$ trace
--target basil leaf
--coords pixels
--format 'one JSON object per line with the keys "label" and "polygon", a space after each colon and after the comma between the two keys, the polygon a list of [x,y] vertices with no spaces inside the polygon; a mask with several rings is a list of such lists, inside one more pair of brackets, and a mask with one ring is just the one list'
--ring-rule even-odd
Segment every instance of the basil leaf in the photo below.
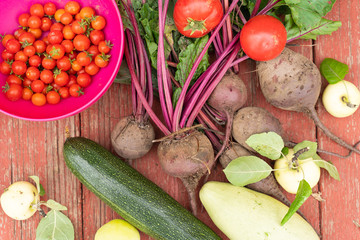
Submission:
{"label": "basil leaf", "polygon": [[317,155],[313,157],[314,159],[315,164],[319,166],[319,167],[324,169],[328,172],[330,176],[336,180],[340,181],[340,177],[337,169],[334,164],[329,161],[322,160],[318,155]]}
{"label": "basil leaf", "polygon": [[295,153],[300,150],[307,147],[309,150],[299,155],[298,159],[303,160],[309,158],[310,158],[316,154],[317,148],[317,143],[315,142],[308,141],[304,140],[306,141],[301,142],[294,146],[294,153]]}
{"label": "basil leaf", "polygon": [[284,217],[281,222],[281,225],[284,225],[296,212],[302,205],[312,193],[312,190],[310,186],[306,181],[304,178],[303,180],[301,180],[297,191],[296,196],[293,202],[292,202],[288,211]]}
{"label": "basil leaf", "polygon": [[74,228],[69,218],[60,212],[55,210],[52,210],[48,212],[47,216],[42,219],[39,224],[36,231],[36,240],[74,240]]}
{"label": "basil leaf", "polygon": [[246,142],[248,145],[261,155],[273,160],[279,159],[281,156],[281,152],[284,147],[284,143],[281,137],[277,133],[273,132],[268,132],[266,133],[254,134],[247,139]]}
{"label": "basil leaf", "polygon": [[334,59],[330,58],[326,58],[321,62],[320,67],[320,71],[323,76],[330,84],[334,84],[338,82],[343,80],[348,72],[349,72],[349,68],[347,64],[342,63]]}
{"label": "basil leaf", "polygon": [[227,167],[223,170],[229,182],[237,186],[243,186],[260,181],[270,175],[272,169],[266,162],[259,158],[255,156],[244,156],[235,159],[230,162]]}

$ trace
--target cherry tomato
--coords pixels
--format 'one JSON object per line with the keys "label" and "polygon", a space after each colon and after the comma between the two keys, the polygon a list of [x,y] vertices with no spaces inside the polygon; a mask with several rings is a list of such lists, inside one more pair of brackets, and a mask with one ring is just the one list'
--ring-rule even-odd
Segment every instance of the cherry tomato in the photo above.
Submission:
{"label": "cherry tomato", "polygon": [[25,32],[21,34],[19,38],[19,42],[23,44],[26,43],[31,44],[35,42],[35,37],[32,33],[28,32]]}
{"label": "cherry tomato", "polygon": [[53,89],[57,91],[61,88],[61,87],[54,82],[53,81],[50,85],[52,88]]}
{"label": "cherry tomato", "polygon": [[21,47],[21,45],[19,41],[15,39],[11,39],[7,41],[6,45],[6,49],[9,53],[13,53],[14,54],[19,51],[20,51]]}
{"label": "cherry tomato", "polygon": [[36,51],[35,47],[31,45],[27,46],[23,49],[24,54],[29,57],[33,56],[34,54],[35,56]]}
{"label": "cherry tomato", "polygon": [[9,75],[11,72],[11,66],[7,61],[6,63],[5,61],[1,63],[0,66],[0,72],[5,75]]}
{"label": "cherry tomato", "polygon": [[20,26],[24,27],[28,27],[28,20],[30,16],[30,14],[26,13],[21,14],[18,18],[18,21],[20,25]]}
{"label": "cherry tomato", "polygon": [[12,64],[12,69],[13,73],[17,75],[21,75],[25,74],[25,73],[27,69],[26,63],[22,61],[15,60]]}
{"label": "cherry tomato", "polygon": [[32,82],[31,80],[25,77],[23,81],[22,82],[22,86],[25,87],[30,87]]}
{"label": "cherry tomato", "polygon": [[104,29],[104,28],[106,25],[106,19],[104,17],[100,16],[96,16],[95,15],[94,20],[91,21],[91,26],[96,30],[100,30]]}
{"label": "cherry tomato", "polygon": [[38,68],[34,67],[29,67],[26,72],[26,77],[31,80],[38,80],[40,76],[40,72]]}
{"label": "cherry tomato", "polygon": [[56,104],[60,102],[60,97],[59,93],[55,92],[57,91],[52,90],[50,91],[46,94],[47,103],[52,104]]}
{"label": "cherry tomato", "polygon": [[100,42],[105,40],[105,36],[103,32],[103,31],[98,30],[94,30],[90,32],[90,38],[91,42],[95,45],[98,45]]}
{"label": "cherry tomato", "polygon": [[41,18],[37,16],[33,15],[29,17],[28,22],[28,27],[33,28],[40,28],[42,23]]}
{"label": "cherry tomato", "polygon": [[40,78],[45,84],[49,84],[53,82],[53,72],[47,69],[44,69],[40,74]]}
{"label": "cherry tomato", "polygon": [[82,34],[86,32],[87,28],[86,21],[77,20],[73,22],[71,26],[72,27],[72,31],[76,34]]}
{"label": "cherry tomato", "polygon": [[79,64],[77,60],[76,60],[72,62],[72,70],[76,71],[76,72],[80,71],[83,67]]}
{"label": "cherry tomato", "polygon": [[56,21],[59,22],[60,22],[61,18],[61,17],[65,12],[65,10],[63,9],[58,9],[55,13],[55,15],[54,16]]}
{"label": "cherry tomato", "polygon": [[91,83],[91,76],[87,73],[82,73],[77,76],[77,84],[81,87],[86,87],[90,85]]}
{"label": "cherry tomato", "polygon": [[103,68],[107,66],[109,62],[109,57],[110,57],[109,55],[105,55],[103,52],[101,55],[97,55],[95,58],[95,63],[98,67]]}
{"label": "cherry tomato", "polygon": [[60,18],[60,22],[65,25],[66,25],[70,24],[73,20],[73,18],[71,14],[67,12],[66,12],[62,14]]}
{"label": "cherry tomato", "polygon": [[61,87],[58,92],[61,98],[65,99],[69,97],[69,91],[68,87]]}
{"label": "cherry tomato", "polygon": [[5,94],[8,100],[12,101],[16,101],[20,99],[22,96],[22,89],[23,89],[21,85],[15,84],[9,84],[11,85],[6,85],[4,90],[5,92]]}
{"label": "cherry tomato", "polygon": [[50,53],[49,54],[52,58],[56,60],[61,58],[63,57],[65,53],[65,49],[62,45],[58,44],[54,44],[51,49]]}
{"label": "cherry tomato", "polygon": [[22,99],[27,100],[31,100],[33,94],[32,90],[26,87],[24,87],[22,93]]}
{"label": "cherry tomato", "polygon": [[92,45],[88,48],[87,53],[88,51],[89,55],[90,53],[93,59],[99,54],[100,54],[100,53],[97,46],[96,45]]}
{"label": "cherry tomato", "polygon": [[20,51],[16,53],[15,56],[15,60],[17,61],[21,61],[26,63],[28,59],[28,56],[25,55],[23,51]]}
{"label": "cherry tomato", "polygon": [[34,55],[30,57],[29,60],[29,65],[37,68],[38,67],[40,66],[42,61],[41,57],[37,55]]}
{"label": "cherry tomato", "polygon": [[38,106],[42,106],[46,104],[46,96],[42,93],[34,93],[32,96],[31,100],[34,105]]}
{"label": "cherry tomato", "polygon": [[64,57],[58,60],[57,61],[57,68],[63,71],[67,71],[71,69],[71,62],[69,58],[70,57],[65,56]]}
{"label": "cherry tomato", "polygon": [[10,61],[14,59],[14,55],[13,53],[9,53],[6,49],[2,52],[1,56],[2,54],[2,59],[5,60],[6,60]]}
{"label": "cherry tomato", "polygon": [[35,37],[35,39],[37,39],[41,38],[42,34],[42,30],[38,28],[30,28],[29,27],[28,32],[33,34]]}
{"label": "cherry tomato", "polygon": [[15,37],[14,36],[10,34],[6,34],[3,38],[2,36],[2,44],[5,48],[6,46],[7,41],[11,39],[15,39]]}
{"label": "cherry tomato", "polygon": [[75,1],[68,1],[70,2],[66,3],[65,8],[64,6],[65,11],[73,15],[77,15],[75,14],[79,13],[80,9],[81,8],[79,3]]}
{"label": "cherry tomato", "polygon": [[201,37],[205,35],[211,31],[218,25],[221,20],[223,16],[223,8],[221,2],[218,0],[178,0],[175,5],[174,8],[173,18],[176,26],[179,32],[187,37],[196,38]]}
{"label": "cherry tomato", "polygon": [[22,80],[17,76],[13,74],[12,74],[8,76],[6,80],[6,81],[9,85],[12,84],[16,84],[20,85],[22,84]]}
{"label": "cherry tomato", "polygon": [[95,12],[93,8],[91,7],[85,7],[81,9],[80,12],[80,17],[83,19],[88,18],[92,18],[95,14]]}
{"label": "cherry tomato", "polygon": [[98,49],[100,53],[104,53],[106,54],[110,52],[112,47],[113,47],[113,43],[112,45],[110,41],[101,41],[100,43],[99,41],[98,48]]}
{"label": "cherry tomato", "polygon": [[69,75],[69,81],[67,85],[65,86],[69,88],[72,84],[77,84],[77,77],[74,75]]}
{"label": "cherry tomato", "polygon": [[39,16],[37,17],[41,18],[45,15],[43,6],[42,5],[37,3],[38,4],[33,4],[30,8],[30,14],[32,15]]}
{"label": "cherry tomato", "polygon": [[38,40],[34,42],[33,45],[34,46],[37,53],[41,53],[45,52],[46,48],[46,45],[44,41],[42,40]]}
{"label": "cherry tomato", "polygon": [[76,36],[73,41],[74,46],[76,50],[81,51],[85,51],[89,48],[91,43],[90,44],[90,39],[84,35],[80,34]]}
{"label": "cherry tomato", "polygon": [[52,25],[52,21],[47,17],[44,17],[40,20],[42,21],[41,30],[45,32],[50,30],[50,29]]}
{"label": "cherry tomato", "polygon": [[46,53],[49,54],[50,54],[50,52],[52,49],[53,45],[52,44],[48,44],[50,45],[47,45],[46,49]]}
{"label": "cherry tomato", "polygon": [[31,84],[31,88],[33,91],[33,92],[37,93],[41,93],[43,90],[45,86],[44,82],[40,80],[34,80]]}
{"label": "cherry tomato", "polygon": [[98,66],[93,62],[92,61],[89,65],[85,66],[85,72],[92,76],[97,74],[98,73],[100,69],[99,66]]}
{"label": "cherry tomato", "polygon": [[79,13],[75,15],[75,20],[81,20],[81,17],[80,13]]}
{"label": "cherry tomato", "polygon": [[24,29],[20,28],[21,29],[17,29],[14,33],[15,40],[16,38],[18,40],[21,35],[25,32],[26,32]]}
{"label": "cherry tomato", "polygon": [[72,41],[68,40],[63,40],[61,44],[63,47],[64,45],[65,51],[66,53],[70,53],[74,50],[74,46]]}
{"label": "cherry tomato", "polygon": [[259,15],[250,19],[244,26],[240,34],[240,43],[242,47],[244,52],[252,59],[258,61],[267,61],[272,59],[278,56],[283,50],[286,44],[287,38],[287,33],[285,28],[281,21],[280,21],[274,17],[267,15]]}
{"label": "cherry tomato", "polygon": [[46,15],[50,16],[55,14],[56,10],[56,5],[53,3],[49,2],[45,4],[43,8],[44,8],[44,11]]}
{"label": "cherry tomato", "polygon": [[78,52],[77,51],[73,51],[68,54],[68,55],[70,59],[75,60],[78,54]]}
{"label": "cherry tomato", "polygon": [[61,43],[63,39],[63,35],[61,31],[55,30],[56,31],[51,31],[48,35],[48,40],[50,44],[59,44]]}
{"label": "cherry tomato", "polygon": [[92,56],[87,52],[80,52],[77,56],[76,61],[82,66],[86,66],[90,64],[92,60]]}
{"label": "cherry tomato", "polygon": [[53,60],[55,59],[45,57],[45,59],[44,57],[42,61],[42,65],[45,69],[52,70],[54,67],[55,69],[56,64],[56,60]]}
{"label": "cherry tomato", "polygon": [[67,85],[68,81],[69,83],[69,78],[68,74],[64,71],[62,71],[58,74],[55,74],[54,79],[54,83],[60,86],[61,87]]}
{"label": "cherry tomato", "polygon": [[61,32],[64,27],[64,25],[62,23],[58,22],[54,23],[53,23],[50,29],[50,33],[52,31],[56,31],[56,30]]}
{"label": "cherry tomato", "polygon": [[48,38],[46,35],[42,40],[42,42],[43,40],[46,46],[50,44],[48,40]]}
{"label": "cherry tomato", "polygon": [[70,25],[66,25],[65,27],[64,25],[63,31],[62,31],[64,39],[69,40],[73,39],[74,38],[76,34],[72,31],[72,27]]}
{"label": "cherry tomato", "polygon": [[78,97],[84,94],[82,91],[82,88],[77,84],[72,84],[69,88],[69,94],[73,97]]}

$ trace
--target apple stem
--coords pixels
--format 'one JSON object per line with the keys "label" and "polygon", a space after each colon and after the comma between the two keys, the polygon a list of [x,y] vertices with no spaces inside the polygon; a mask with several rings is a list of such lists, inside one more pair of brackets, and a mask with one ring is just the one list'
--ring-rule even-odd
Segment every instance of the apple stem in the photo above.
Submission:
{"label": "apple stem", "polygon": [[346,105],[350,108],[355,108],[358,106],[355,104],[353,104],[349,102],[347,97],[343,96],[342,96],[341,100],[345,103],[346,103]]}
{"label": "apple stem", "polygon": [[40,207],[40,204],[39,206],[38,204],[37,209],[39,212],[39,213],[42,217],[46,217],[47,215],[44,210]]}
{"label": "apple stem", "polygon": [[306,148],[303,148],[294,153],[294,155],[292,159],[292,162],[295,162],[301,154],[305,153],[305,152],[309,151],[310,148],[308,147],[304,147]]}

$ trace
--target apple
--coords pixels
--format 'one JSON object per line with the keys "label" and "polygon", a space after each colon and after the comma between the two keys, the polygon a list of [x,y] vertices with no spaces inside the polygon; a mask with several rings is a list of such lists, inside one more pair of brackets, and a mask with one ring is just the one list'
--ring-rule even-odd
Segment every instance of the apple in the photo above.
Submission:
{"label": "apple", "polygon": [[325,108],[331,115],[335,117],[342,118],[352,115],[358,108],[360,104],[360,91],[355,85],[348,81],[343,80],[335,84],[329,84],[325,89],[322,96],[322,101]]}
{"label": "apple", "polygon": [[301,160],[297,159],[293,163],[292,160],[294,153],[293,149],[289,149],[289,151],[287,155],[275,161],[274,169],[275,169],[274,175],[278,183],[289,193],[296,194],[299,186],[300,181],[304,179],[308,182],[312,189],[319,181],[320,177],[320,167],[314,162],[312,158]]}
{"label": "apple", "polygon": [[4,192],[1,196],[0,200],[2,209],[4,210],[5,214],[12,218],[16,220],[24,220],[30,218],[37,210],[37,205],[40,201],[40,197],[37,188],[32,184],[28,182],[24,181],[19,181],[10,185]]}
{"label": "apple", "polygon": [[138,230],[130,224],[124,220],[120,219],[114,219],[100,227],[97,231],[95,235],[95,240],[140,240],[140,235]]}

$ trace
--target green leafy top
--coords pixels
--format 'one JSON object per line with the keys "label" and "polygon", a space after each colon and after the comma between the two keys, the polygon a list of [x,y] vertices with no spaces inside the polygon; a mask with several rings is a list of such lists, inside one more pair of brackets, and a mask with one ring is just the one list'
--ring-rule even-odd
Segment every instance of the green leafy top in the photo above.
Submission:
{"label": "green leafy top", "polygon": [[334,84],[338,82],[343,80],[348,72],[349,72],[349,68],[347,64],[343,63],[331,58],[326,58],[321,62],[320,67],[320,71],[323,76],[330,84]]}

